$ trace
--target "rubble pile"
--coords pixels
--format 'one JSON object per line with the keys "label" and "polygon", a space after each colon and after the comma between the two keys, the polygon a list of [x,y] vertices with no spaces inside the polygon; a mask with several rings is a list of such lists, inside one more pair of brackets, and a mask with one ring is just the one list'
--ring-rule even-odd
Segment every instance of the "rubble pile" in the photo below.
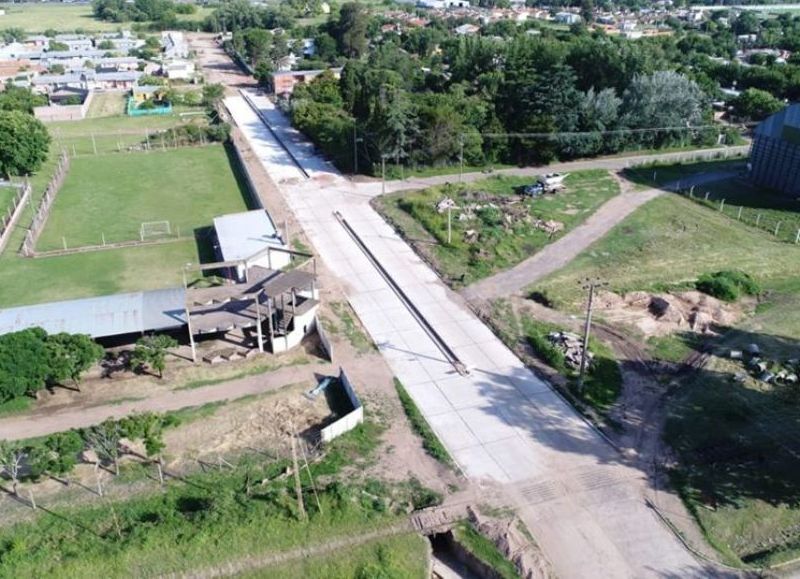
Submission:
{"label": "rubble pile", "polygon": [[[749,344],[744,352],[740,350],[731,350],[729,354],[730,359],[737,360],[742,360],[749,375],[762,382],[773,384],[788,385],[798,385],[798,373],[800,373],[800,359],[790,359],[783,362],[768,359],[763,356],[757,344]],[[736,379],[741,382],[745,379],[745,374],[737,374]]]}
{"label": "rubble pile", "polygon": [[[583,345],[582,338],[576,334],[568,332],[558,331],[548,333],[548,339],[553,345],[564,353],[566,363],[573,368],[579,369],[583,352]],[[587,352],[587,364],[590,365],[594,356],[591,352]]]}

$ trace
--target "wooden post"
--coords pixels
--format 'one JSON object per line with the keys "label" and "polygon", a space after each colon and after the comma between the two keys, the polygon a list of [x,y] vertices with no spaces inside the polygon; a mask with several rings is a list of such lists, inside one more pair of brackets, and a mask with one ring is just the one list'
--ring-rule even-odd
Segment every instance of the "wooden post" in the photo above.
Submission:
{"label": "wooden post", "polygon": [[37,510],[37,507],[32,490],[33,489],[29,489],[29,497],[31,506],[33,510]]}
{"label": "wooden post", "polygon": [[757,213],[756,226],[757,227],[758,227],[760,222],[761,216],[760,212],[758,215]]}
{"label": "wooden post", "polygon": [[191,323],[191,317],[188,305],[187,305],[185,301],[185,312],[187,325],[187,329],[191,348],[192,352],[192,359],[193,363],[197,363],[196,351],[196,347],[193,335],[193,331]]}
{"label": "wooden post", "polygon": [[800,228],[798,228],[795,240],[795,244],[798,244],[800,241]]}
{"label": "wooden post", "polygon": [[256,318],[257,340],[259,350],[260,354],[264,352],[263,344],[262,325],[259,300],[259,295],[257,292],[254,298],[256,313]]}
{"label": "wooden post", "polygon": [[779,221],[776,225],[774,232],[774,235],[777,236],[779,232],[782,222]]}
{"label": "wooden post", "polygon": [[737,220],[741,220],[742,210],[743,210],[743,206],[740,206],[738,211]]}
{"label": "wooden post", "polygon": [[293,466],[293,471],[295,482],[295,488],[301,520],[306,520],[306,515],[303,498],[302,491],[297,454],[295,435],[294,427],[291,424],[291,446]]}
{"label": "wooden post", "polygon": [[720,206],[719,211],[722,212],[723,212],[724,209],[725,199],[722,199],[720,203]]}

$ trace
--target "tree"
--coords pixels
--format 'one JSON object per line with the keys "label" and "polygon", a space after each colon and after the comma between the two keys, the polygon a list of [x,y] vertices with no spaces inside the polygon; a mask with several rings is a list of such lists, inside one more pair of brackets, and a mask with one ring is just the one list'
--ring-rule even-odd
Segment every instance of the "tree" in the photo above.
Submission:
{"label": "tree", "polygon": [[46,341],[46,332],[40,328],[32,328],[0,336],[0,401],[5,401],[28,395],[33,395],[44,387],[50,374]]}
{"label": "tree", "polygon": [[707,105],[705,96],[697,84],[681,74],[670,71],[661,71],[647,76],[636,76],[623,96],[622,106],[624,122],[628,127],[638,129],[654,129],[677,128],[677,130],[661,130],[645,133],[639,141],[649,146],[659,146],[671,140],[686,138],[691,133],[683,129],[701,125]]}
{"label": "tree", "polygon": [[8,84],[4,90],[0,94],[0,111],[6,111],[17,110],[32,114],[34,107],[39,106],[47,105],[48,101],[46,96],[33,93],[29,88],[19,87],[14,85]]}
{"label": "tree", "polygon": [[734,111],[737,116],[751,120],[758,121],[779,111],[785,107],[784,103],[767,92],[759,89],[749,88],[736,97],[733,102]]}
{"label": "tree", "polygon": [[51,138],[42,122],[28,114],[18,111],[5,111],[0,113],[0,173],[6,176],[17,175],[26,175],[36,172],[47,157]]}
{"label": "tree", "polygon": [[167,350],[178,345],[176,340],[169,336],[162,334],[146,336],[137,341],[131,360],[131,364],[133,368],[141,370],[148,367],[158,372],[158,377],[163,378]]}
{"label": "tree", "polygon": [[60,333],[48,336],[46,344],[49,352],[49,360],[51,367],[51,380],[58,382],[70,379],[77,385],[82,374],[100,360],[104,354],[104,349],[87,335],[77,334]]}
{"label": "tree", "polygon": [[97,44],[97,48],[101,50],[113,50],[115,49],[115,45],[113,41],[109,39],[106,39]]}
{"label": "tree", "polygon": [[357,2],[346,2],[341,7],[339,17],[334,27],[336,37],[341,53],[350,58],[359,58],[366,52],[367,44],[367,32],[369,17],[365,6]]}
{"label": "tree", "polygon": [[11,27],[0,31],[0,37],[4,43],[20,42],[26,38],[27,34],[24,29],[17,27]]}
{"label": "tree", "polygon": [[202,93],[202,104],[209,108],[214,108],[224,98],[224,87],[220,84],[207,84],[203,86]]}
{"label": "tree", "polygon": [[41,474],[45,473],[55,476],[63,476],[71,472],[77,462],[78,454],[84,449],[84,441],[78,432],[72,430],[48,435],[41,446],[34,447],[31,451],[30,457],[31,467],[34,473]]}
{"label": "tree", "polygon": [[69,46],[62,42],[51,40],[48,45],[48,52],[63,52],[69,50]]}
{"label": "tree", "polygon": [[4,474],[10,478],[12,482],[12,491],[14,495],[18,495],[18,488],[19,478],[23,462],[26,457],[26,452],[22,447],[14,443],[5,441],[0,441],[0,473]]}
{"label": "tree", "polygon": [[87,432],[86,437],[88,444],[95,452],[100,460],[112,463],[114,467],[115,474],[119,476],[119,463],[118,463],[120,452],[119,444],[122,437],[122,432],[118,422],[110,419],[92,428]]}

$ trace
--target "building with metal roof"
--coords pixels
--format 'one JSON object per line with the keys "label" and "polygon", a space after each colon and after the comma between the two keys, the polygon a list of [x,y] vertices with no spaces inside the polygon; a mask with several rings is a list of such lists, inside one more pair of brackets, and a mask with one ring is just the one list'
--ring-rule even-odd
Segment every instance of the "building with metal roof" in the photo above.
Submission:
{"label": "building with metal roof", "polygon": [[754,133],[750,154],[749,170],[751,179],[756,183],[776,190],[792,197],[800,197],[800,104],[794,104],[771,116],[758,125]]}
{"label": "building with metal roof", "polygon": [[181,287],[119,294],[0,309],[0,335],[35,327],[41,327],[49,333],[66,332],[76,334],[87,334],[95,338],[176,329],[186,325],[185,304],[186,289]]}
{"label": "building with metal roof", "polygon": [[243,279],[246,267],[259,266],[276,271],[290,264],[290,255],[287,247],[277,230],[270,216],[265,210],[261,209],[215,217],[213,222],[217,238],[217,249],[222,262],[242,262],[237,268],[238,279]]}

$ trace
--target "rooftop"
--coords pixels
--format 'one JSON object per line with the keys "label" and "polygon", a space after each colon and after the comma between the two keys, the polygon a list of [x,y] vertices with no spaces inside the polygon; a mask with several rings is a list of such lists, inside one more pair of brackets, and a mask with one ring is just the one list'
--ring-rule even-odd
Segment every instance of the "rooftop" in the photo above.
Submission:
{"label": "rooftop", "polygon": [[217,236],[222,259],[226,261],[238,261],[247,259],[269,246],[284,246],[269,215],[263,209],[221,216],[214,219],[214,226]]}
{"label": "rooftop", "polygon": [[181,287],[140,292],[126,293],[3,309],[0,309],[0,335],[38,326],[50,333],[62,332],[87,334],[95,338],[133,333],[163,330],[182,326],[185,322],[185,289]]}
{"label": "rooftop", "polygon": [[755,133],[758,135],[762,135],[777,139],[782,139],[790,142],[794,144],[800,145],[800,104],[793,104],[769,117],[757,126]]}

